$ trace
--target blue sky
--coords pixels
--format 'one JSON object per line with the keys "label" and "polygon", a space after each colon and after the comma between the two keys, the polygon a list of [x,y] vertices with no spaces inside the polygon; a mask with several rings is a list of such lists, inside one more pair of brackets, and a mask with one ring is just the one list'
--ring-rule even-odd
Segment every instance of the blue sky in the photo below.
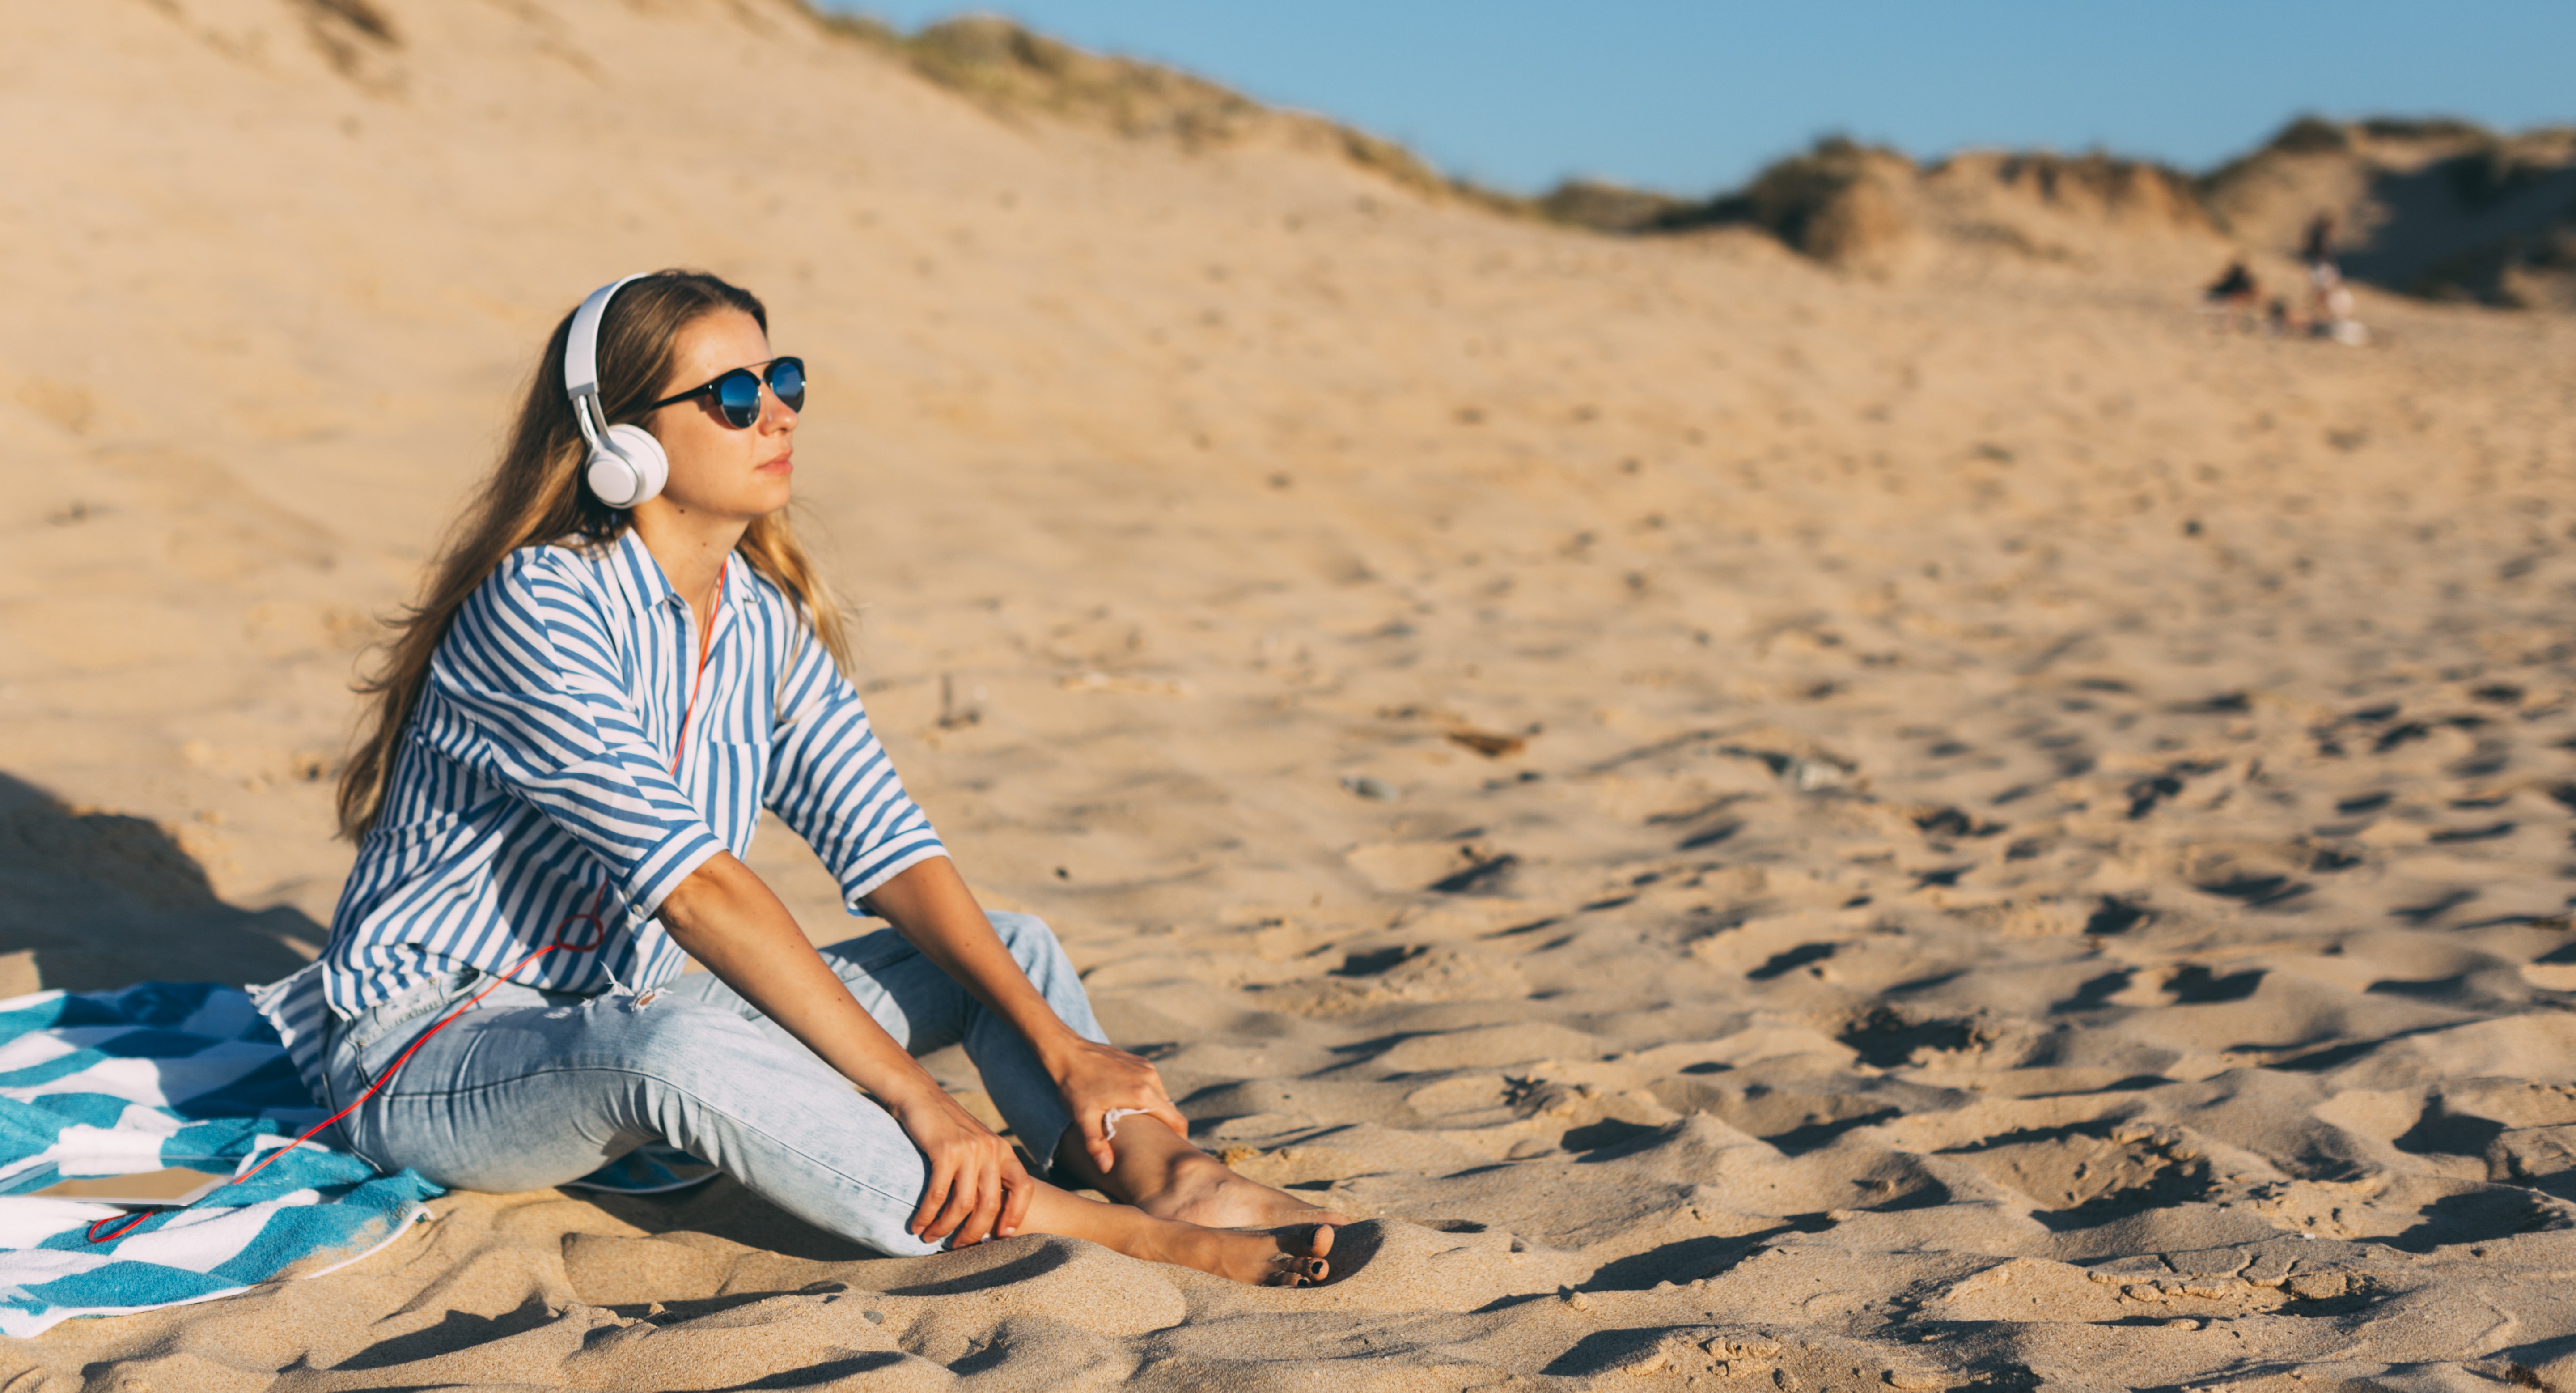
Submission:
{"label": "blue sky", "polygon": [[[1972,145],[2106,149],[2203,169],[2252,146],[2295,114],[2452,114],[2507,128],[2576,122],[2576,4],[2565,0],[2276,1],[2160,0],[2155,4],[1790,0],[1761,5],[1678,0],[1007,0],[979,5],[1085,47],[1166,61],[1276,103],[1314,110],[1405,142],[1449,172],[1528,192],[1575,174],[1694,194],[1737,185],[1762,164],[1836,130],[1928,157]],[[825,0],[909,28],[971,7],[932,0]]]}

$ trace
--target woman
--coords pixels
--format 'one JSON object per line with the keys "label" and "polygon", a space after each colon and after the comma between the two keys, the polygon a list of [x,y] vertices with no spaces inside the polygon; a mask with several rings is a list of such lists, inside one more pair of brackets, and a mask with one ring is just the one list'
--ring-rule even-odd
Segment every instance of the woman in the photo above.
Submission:
{"label": "woman", "polygon": [[[370,686],[374,722],[339,786],[343,830],[361,845],[321,960],[261,998],[309,1082],[359,1155],[455,1188],[516,1192],[575,1180],[640,1145],[661,1140],[709,1161],[800,1218],[884,1252],[909,1256],[1027,1232],[1057,1233],[1242,1280],[1292,1286],[1323,1279],[1336,1216],[1239,1177],[1194,1147],[1150,1063],[1107,1045],[1064,952],[1039,920],[982,912],[880,749],[851,683],[838,611],[787,524],[803,364],[770,352],[761,302],[713,276],[671,270],[606,287],[558,327],[504,452]],[[806,839],[842,882],[849,905],[894,926],[817,952],[742,857],[764,803]],[[914,1056],[961,1041],[1013,1131],[1055,1175],[1126,1202],[1104,1205],[1038,1180],[928,1076]],[[668,481],[654,494],[645,458],[659,448]],[[709,972],[681,977],[684,952]]]}

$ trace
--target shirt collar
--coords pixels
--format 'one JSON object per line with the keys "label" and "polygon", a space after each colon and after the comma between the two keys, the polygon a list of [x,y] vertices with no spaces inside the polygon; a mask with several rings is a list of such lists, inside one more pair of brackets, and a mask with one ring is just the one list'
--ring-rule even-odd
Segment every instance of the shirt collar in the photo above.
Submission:
{"label": "shirt collar", "polygon": [[[619,568],[625,572],[641,604],[685,607],[685,603],[632,525],[620,534],[613,549]],[[745,570],[747,564],[738,551],[727,555],[724,580],[714,617],[719,627],[736,605],[747,580]]]}

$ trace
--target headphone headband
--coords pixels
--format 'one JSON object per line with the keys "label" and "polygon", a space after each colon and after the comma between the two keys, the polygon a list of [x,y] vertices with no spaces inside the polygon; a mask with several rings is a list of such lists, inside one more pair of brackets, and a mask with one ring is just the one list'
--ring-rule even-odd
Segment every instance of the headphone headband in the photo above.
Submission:
{"label": "headphone headband", "polygon": [[599,398],[598,341],[604,315],[615,294],[625,286],[645,276],[641,273],[622,278],[592,292],[577,309],[570,329],[564,364],[565,387],[585,437],[596,443],[608,424]]}
{"label": "headphone headband", "polygon": [[659,442],[640,425],[610,425],[600,398],[597,356],[599,335],[608,305],[619,290],[644,276],[630,275],[592,292],[576,310],[568,334],[563,367],[565,387],[581,433],[589,447],[583,475],[597,499],[612,509],[630,509],[658,494],[667,479],[668,461]]}

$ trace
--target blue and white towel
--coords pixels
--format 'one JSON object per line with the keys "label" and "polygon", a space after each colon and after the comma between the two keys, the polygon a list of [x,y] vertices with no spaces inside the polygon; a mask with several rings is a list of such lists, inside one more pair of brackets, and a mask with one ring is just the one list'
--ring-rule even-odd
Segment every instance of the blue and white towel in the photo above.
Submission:
{"label": "blue and white towel", "polygon": [[72,1316],[126,1313],[216,1298],[279,1278],[317,1275],[364,1256],[400,1236],[441,1190],[408,1170],[386,1177],[357,1156],[307,1142],[245,1184],[226,1187],[187,1210],[152,1215],[119,1239],[88,1243],[91,1224],[123,1212],[107,1205],[32,1196],[63,1178],[128,1174],[174,1167],[236,1175],[323,1118],[275,1034],[241,990],[208,984],[149,983],[114,992],[78,995],[51,990],[0,1002],[0,1334],[28,1337]]}

